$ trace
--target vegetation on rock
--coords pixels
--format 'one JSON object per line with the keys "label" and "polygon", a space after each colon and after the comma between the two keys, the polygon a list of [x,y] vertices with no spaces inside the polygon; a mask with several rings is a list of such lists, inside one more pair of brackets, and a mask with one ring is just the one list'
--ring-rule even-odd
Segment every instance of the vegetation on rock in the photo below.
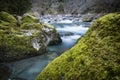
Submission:
{"label": "vegetation on rock", "polygon": [[[40,25],[39,20],[39,19],[33,16],[29,15],[28,14],[23,16],[20,22],[15,19],[15,17],[5,12],[0,12],[0,62],[15,60],[16,60],[29,57],[32,56],[40,54],[43,54],[46,50],[46,46],[47,46],[49,41],[47,41],[47,37],[46,36],[50,37],[51,40],[54,40],[49,35],[53,35],[54,34],[58,35],[58,34],[54,27],[44,26],[44,25],[42,22]],[[48,30],[49,36],[48,34],[45,34],[48,32],[44,32],[47,30],[45,29],[50,30],[52,31],[50,33]],[[60,37],[60,36],[55,37],[55,36],[53,37],[61,40]],[[45,28],[48,27],[49,29]],[[55,39],[54,41],[56,42]]]}
{"label": "vegetation on rock", "polygon": [[88,31],[77,43],[74,47],[64,53],[59,57],[54,60],[50,63],[48,65],[41,73],[37,78],[37,80],[120,80],[120,14],[118,13],[112,13],[98,19],[93,23]]}

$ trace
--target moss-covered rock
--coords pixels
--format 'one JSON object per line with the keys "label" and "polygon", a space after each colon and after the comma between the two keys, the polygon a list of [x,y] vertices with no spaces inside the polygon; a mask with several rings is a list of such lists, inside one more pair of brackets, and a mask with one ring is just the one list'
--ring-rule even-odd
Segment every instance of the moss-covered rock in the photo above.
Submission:
{"label": "moss-covered rock", "polygon": [[109,14],[96,20],[92,25],[88,31],[77,43],[74,47],[64,53],[59,57],[52,61],[41,73],[37,78],[37,80],[120,80],[120,14],[118,13],[112,13],[114,14]]}
{"label": "moss-covered rock", "polygon": [[[0,62],[3,61],[1,62],[7,61],[16,60],[29,57],[31,56],[35,56],[36,55],[45,53],[46,49],[47,46],[49,42],[47,38],[52,36],[49,35],[56,34],[57,34],[57,32],[54,27],[49,28],[49,30],[54,30],[54,32],[52,33],[46,32],[46,26],[45,28],[42,22],[40,25],[39,20],[39,19],[33,16],[27,14],[23,16],[20,22],[16,20],[13,16],[5,12],[0,12],[1,16],[0,14]],[[49,38],[52,40],[54,39]],[[60,38],[59,35],[58,37]]]}
{"label": "moss-covered rock", "polygon": [[21,26],[19,26],[23,29],[41,29],[42,27],[39,23],[39,19],[35,17],[30,15],[31,14],[26,14],[22,17],[21,22]]}
{"label": "moss-covered rock", "polygon": [[47,38],[46,39],[45,41],[47,42],[46,45],[52,45],[57,44],[62,42],[62,41],[59,34],[58,33],[55,28],[55,27],[49,24],[43,23],[38,23],[39,21],[39,19],[35,17],[28,14],[24,15],[21,21],[21,26],[19,26],[23,29],[34,30],[32,29],[40,30],[42,35]]}
{"label": "moss-covered rock", "polygon": [[22,23],[30,22],[28,23],[32,22],[31,23],[35,22],[33,23],[38,23],[39,21],[39,19],[31,15],[26,13],[22,18],[21,22],[22,20]]}
{"label": "moss-covered rock", "polygon": [[[19,25],[18,21],[14,18],[15,17],[5,12],[0,12],[0,34],[1,32],[10,33],[13,31],[14,31],[13,28],[16,29],[20,26]],[[3,31],[3,30],[4,30],[5,31]]]}
{"label": "moss-covered rock", "polygon": [[14,18],[15,17],[11,15],[6,12],[2,12],[4,11],[0,12],[0,20],[1,20],[11,23],[17,23],[17,20]]}
{"label": "moss-covered rock", "polygon": [[[45,52],[46,48],[43,44],[42,45],[42,42],[38,42],[32,41],[33,37],[20,35],[19,36],[17,35],[8,34],[4,35],[1,35],[0,38],[0,51],[1,55],[0,59],[3,63],[3,61],[14,60],[20,59],[32,56],[40,54],[43,54]],[[33,43],[39,44],[40,43],[41,43],[41,44],[38,50],[37,51],[35,47],[34,49]],[[37,36],[38,38],[38,35]]]}

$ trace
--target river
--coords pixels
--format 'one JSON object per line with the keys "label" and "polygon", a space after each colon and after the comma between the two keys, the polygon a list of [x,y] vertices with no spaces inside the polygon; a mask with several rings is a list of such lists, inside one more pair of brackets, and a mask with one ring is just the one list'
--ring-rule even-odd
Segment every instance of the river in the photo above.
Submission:
{"label": "river", "polygon": [[59,33],[62,39],[62,43],[58,44],[59,45],[49,46],[47,47],[48,53],[46,53],[42,55],[34,57],[27,59],[22,60],[9,63],[8,65],[12,70],[12,74],[10,78],[10,80],[35,80],[35,79],[40,72],[44,69],[47,64],[57,57],[62,53],[71,48],[76,42],[79,38],[85,34],[89,27],[90,23],[88,22],[68,22],[62,21],[64,22],[56,23],[50,23],[55,26],[56,29]]}

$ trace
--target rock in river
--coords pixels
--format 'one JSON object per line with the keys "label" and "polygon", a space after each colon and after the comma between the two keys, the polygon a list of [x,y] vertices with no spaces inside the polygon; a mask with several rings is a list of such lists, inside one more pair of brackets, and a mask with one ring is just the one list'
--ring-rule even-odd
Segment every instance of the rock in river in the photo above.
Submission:
{"label": "rock in river", "polygon": [[11,14],[4,12],[0,12],[0,62],[15,60],[22,59],[22,58],[26,58],[28,57],[37,55],[42,54],[46,51],[46,46],[50,44],[52,41],[52,44],[57,44],[61,42],[61,39],[59,35],[53,26],[42,23],[39,23],[39,19],[35,17],[28,14],[23,15],[22,19],[19,21],[14,18]]}

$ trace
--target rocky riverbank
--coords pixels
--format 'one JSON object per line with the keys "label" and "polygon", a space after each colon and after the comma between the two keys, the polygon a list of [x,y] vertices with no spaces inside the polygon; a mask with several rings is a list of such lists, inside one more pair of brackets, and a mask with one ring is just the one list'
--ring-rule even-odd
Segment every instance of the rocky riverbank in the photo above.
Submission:
{"label": "rocky riverbank", "polygon": [[37,55],[42,54],[46,52],[46,49],[47,45],[51,45],[61,43],[62,40],[57,32],[54,27],[48,24],[43,23],[39,23],[39,19],[35,17],[28,14],[26,14],[18,20],[17,21],[16,17],[12,16],[12,15],[5,12],[0,12],[0,54],[0,62],[11,61],[25,58]]}
{"label": "rocky riverbank", "polygon": [[36,14],[37,17],[39,15],[40,19],[40,21],[48,23],[67,23],[80,22],[91,22],[100,17],[106,14],[107,13],[97,13],[99,14],[95,13],[91,13],[81,14],[64,14],[50,15],[52,14],[45,15],[41,15],[41,17],[37,12],[33,12]]}

